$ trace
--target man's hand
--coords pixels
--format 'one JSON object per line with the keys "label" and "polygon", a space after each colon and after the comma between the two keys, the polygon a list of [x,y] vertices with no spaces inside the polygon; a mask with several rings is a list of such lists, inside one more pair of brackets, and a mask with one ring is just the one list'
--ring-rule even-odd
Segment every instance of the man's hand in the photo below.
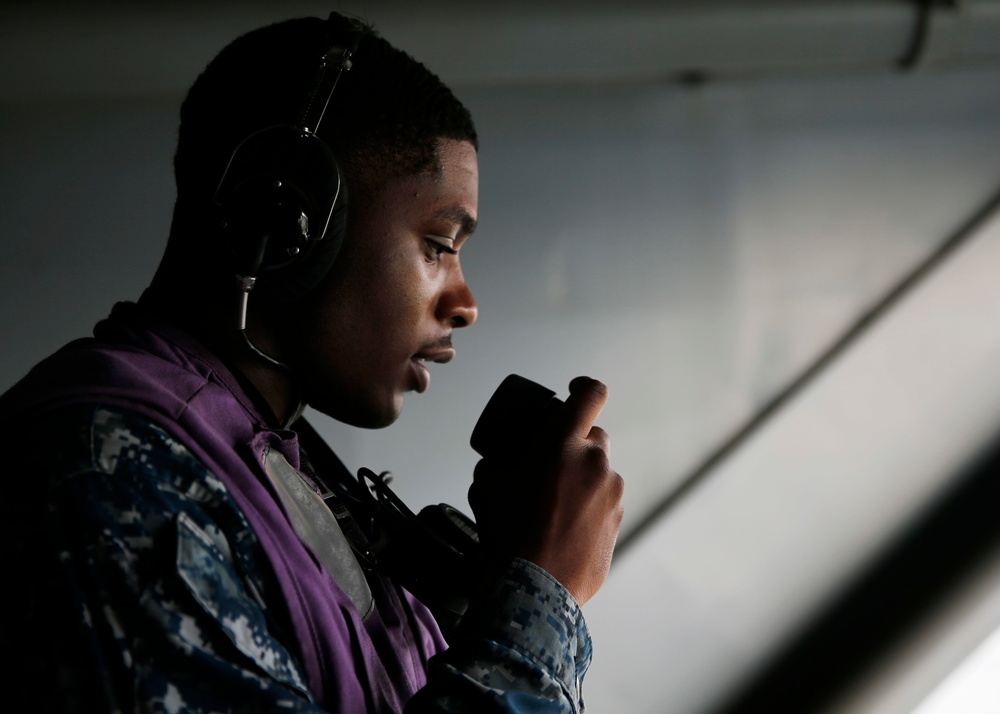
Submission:
{"label": "man's hand", "polygon": [[593,425],[607,400],[608,390],[601,382],[580,376],[569,383],[570,395],[538,435],[527,435],[528,443],[518,444],[519,435],[512,433],[509,459],[484,458],[478,463],[468,500],[476,516],[483,548],[493,556],[519,556],[540,566],[564,585],[581,605],[592,597],[607,577],[622,517],[623,480],[609,464],[610,440],[604,429]]}

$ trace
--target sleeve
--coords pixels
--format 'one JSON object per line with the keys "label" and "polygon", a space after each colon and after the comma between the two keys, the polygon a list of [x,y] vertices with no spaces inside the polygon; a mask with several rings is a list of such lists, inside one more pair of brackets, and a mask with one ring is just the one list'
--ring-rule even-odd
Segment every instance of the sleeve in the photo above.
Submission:
{"label": "sleeve", "polygon": [[134,417],[99,409],[70,427],[50,429],[35,455],[17,521],[15,561],[23,575],[14,594],[19,657],[7,674],[16,679],[13,698],[26,711],[97,712],[316,712],[297,663],[277,635],[281,628],[265,605],[253,572],[253,534],[220,483],[187,451],[161,431]]}
{"label": "sleeve", "polygon": [[591,640],[579,605],[566,589],[542,569],[527,561],[515,559],[493,580],[483,588],[471,605],[450,648],[430,661],[428,683],[408,704],[405,714],[458,713],[464,712],[522,714],[580,714],[584,711],[582,680],[591,660],[592,650]]}

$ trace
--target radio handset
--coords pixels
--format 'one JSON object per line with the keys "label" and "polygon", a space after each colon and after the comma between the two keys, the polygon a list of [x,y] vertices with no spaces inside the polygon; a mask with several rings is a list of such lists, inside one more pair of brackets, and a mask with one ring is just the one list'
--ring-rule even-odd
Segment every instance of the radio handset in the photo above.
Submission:
{"label": "radio handset", "polygon": [[[415,515],[390,490],[382,477],[367,469],[361,469],[359,476],[372,492],[379,506],[373,518],[380,535],[370,546],[378,569],[392,577],[425,604],[434,614],[446,637],[450,637],[464,614],[479,582],[484,565],[475,521],[448,504],[429,505]],[[509,446],[509,434],[512,424],[520,431],[530,433],[540,428],[551,412],[562,403],[552,390],[518,375],[510,375],[499,386],[487,404],[472,432],[471,445],[482,456],[503,460]]]}
{"label": "radio handset", "polygon": [[504,461],[506,453],[510,446],[509,432],[512,425],[523,433],[532,434],[537,433],[553,411],[564,403],[555,396],[555,392],[539,384],[513,373],[503,381],[490,399],[473,430],[470,442],[473,449],[482,456]]}

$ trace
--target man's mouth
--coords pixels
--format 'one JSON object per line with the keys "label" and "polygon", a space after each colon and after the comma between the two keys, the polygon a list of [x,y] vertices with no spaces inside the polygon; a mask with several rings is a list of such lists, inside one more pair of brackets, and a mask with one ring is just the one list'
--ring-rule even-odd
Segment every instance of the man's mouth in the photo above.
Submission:
{"label": "man's mouth", "polygon": [[451,335],[449,335],[423,347],[419,352],[414,355],[412,359],[423,362],[431,362],[443,364],[451,361],[455,356],[456,352],[452,345]]}
{"label": "man's mouth", "polygon": [[443,364],[449,362],[454,358],[456,352],[452,345],[450,335],[426,346],[411,357],[415,382],[414,390],[418,393],[424,393],[429,386],[430,374],[424,363],[429,362]]}
{"label": "man's mouth", "polygon": [[430,362],[442,364],[450,362],[456,354],[454,349],[450,349],[431,352],[422,351],[411,358],[420,362]]}

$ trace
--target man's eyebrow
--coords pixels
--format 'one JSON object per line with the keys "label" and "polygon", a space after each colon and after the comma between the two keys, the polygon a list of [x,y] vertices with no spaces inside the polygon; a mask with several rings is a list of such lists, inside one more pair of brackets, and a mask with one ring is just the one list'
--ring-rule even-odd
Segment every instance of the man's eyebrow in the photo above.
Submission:
{"label": "man's eyebrow", "polygon": [[462,233],[467,234],[472,234],[475,230],[477,226],[477,221],[464,207],[457,205],[447,207],[443,208],[435,213],[435,217],[448,220],[460,226]]}

